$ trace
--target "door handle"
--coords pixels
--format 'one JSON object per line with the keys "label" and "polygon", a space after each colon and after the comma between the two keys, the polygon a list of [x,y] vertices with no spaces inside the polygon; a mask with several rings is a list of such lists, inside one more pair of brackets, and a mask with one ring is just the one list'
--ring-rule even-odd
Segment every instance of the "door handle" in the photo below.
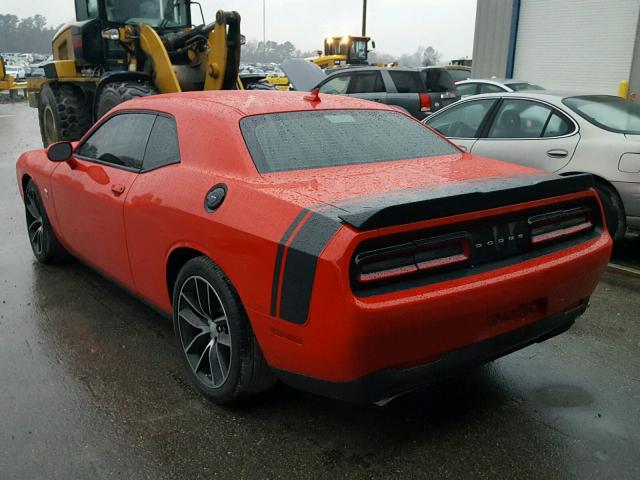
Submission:
{"label": "door handle", "polygon": [[112,184],[111,189],[113,193],[117,196],[121,195],[125,190],[125,189],[124,185],[120,184]]}
{"label": "door handle", "polygon": [[553,150],[548,150],[546,153],[548,157],[555,158],[564,158],[568,156],[568,151],[563,149],[551,149]]}

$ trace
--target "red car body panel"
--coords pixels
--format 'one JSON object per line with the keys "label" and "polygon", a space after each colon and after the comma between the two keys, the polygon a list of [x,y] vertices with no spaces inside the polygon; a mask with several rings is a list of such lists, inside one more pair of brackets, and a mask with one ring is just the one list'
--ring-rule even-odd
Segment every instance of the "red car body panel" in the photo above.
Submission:
{"label": "red car body panel", "polygon": [[[598,282],[610,256],[611,240],[604,229],[592,238],[551,253],[453,279],[370,296],[355,296],[350,284],[351,259],[362,241],[468,222],[571,201],[593,200],[602,211],[593,189],[497,207],[361,231],[346,222],[339,223],[318,252],[307,316],[298,324],[283,318],[284,275],[291,247],[313,216],[341,201],[344,205],[366,199],[451,185],[481,184],[488,179],[535,178],[543,173],[521,166],[461,153],[441,157],[265,174],[258,174],[244,141],[239,123],[244,116],[266,113],[324,109],[392,109],[385,106],[346,97],[323,96],[320,103],[305,101],[302,94],[286,92],[201,92],[150,97],[121,104],[106,116],[133,109],[171,114],[177,123],[181,162],[141,174],[79,159],[56,164],[48,161],[44,151],[27,152],[16,163],[21,192],[27,178],[32,178],[40,190],[50,222],[60,241],[74,254],[167,314],[172,311],[168,265],[174,252],[192,248],[214,260],[228,276],[244,304],[268,364],[277,370],[332,383],[350,382],[385,369],[402,369],[435,361],[444,354],[489,339],[585,304]],[[212,214],[202,208],[206,192],[222,182],[229,190],[223,205]]]}

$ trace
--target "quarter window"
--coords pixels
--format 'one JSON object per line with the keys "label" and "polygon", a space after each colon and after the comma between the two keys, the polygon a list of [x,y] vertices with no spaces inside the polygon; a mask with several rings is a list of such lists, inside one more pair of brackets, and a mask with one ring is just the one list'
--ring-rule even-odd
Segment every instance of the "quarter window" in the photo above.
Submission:
{"label": "quarter window", "polygon": [[415,71],[406,71],[389,69],[388,72],[395,85],[396,89],[398,93],[426,93],[426,87],[419,72]]}
{"label": "quarter window", "polygon": [[346,94],[349,85],[349,81],[351,77],[347,75],[342,75],[329,80],[320,87],[320,92],[327,94],[334,94],[339,95]]}
{"label": "quarter window", "polygon": [[179,162],[180,158],[178,140],[175,122],[173,119],[163,116],[157,116],[151,132],[144,157],[143,166],[144,170],[148,170],[160,167],[166,165]]}
{"label": "quarter window", "polygon": [[460,138],[476,138],[478,133],[479,128],[488,112],[495,103],[496,99],[480,100],[462,103],[434,116],[433,118],[428,120],[427,124],[447,137]]}
{"label": "quarter window", "polygon": [[78,151],[78,155],[84,157],[117,166],[138,170],[142,168],[145,150],[156,116],[151,114],[131,113],[116,115],[105,122],[82,144]]}

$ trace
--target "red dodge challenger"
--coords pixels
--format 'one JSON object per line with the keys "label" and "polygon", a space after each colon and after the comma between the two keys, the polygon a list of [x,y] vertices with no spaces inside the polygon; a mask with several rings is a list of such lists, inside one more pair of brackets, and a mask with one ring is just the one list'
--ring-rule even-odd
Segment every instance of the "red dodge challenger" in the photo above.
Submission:
{"label": "red dodge challenger", "polygon": [[286,92],[228,91],[153,96],[124,103],[107,114],[77,144],[63,143],[23,154],[17,162],[17,179],[25,204],[29,238],[36,259],[47,264],[72,254],[172,318],[179,352],[196,387],[219,404],[233,402],[269,388],[277,380],[323,395],[355,401],[376,401],[386,399],[562,333],[583,313],[607,263],[612,243],[604,225],[601,206],[589,175],[561,177],[517,165],[469,155],[432,130],[393,108],[351,98]]}

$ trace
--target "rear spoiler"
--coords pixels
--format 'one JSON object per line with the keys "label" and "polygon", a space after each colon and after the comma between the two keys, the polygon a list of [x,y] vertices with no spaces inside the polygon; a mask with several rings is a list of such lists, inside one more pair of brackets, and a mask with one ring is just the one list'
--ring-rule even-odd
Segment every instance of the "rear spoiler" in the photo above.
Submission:
{"label": "rear spoiler", "polygon": [[334,205],[346,213],[339,213],[338,217],[345,223],[359,230],[369,230],[488,209],[526,202],[583,191],[594,187],[593,177],[589,174],[577,174],[563,177],[555,174],[542,174],[511,177],[484,178],[468,182],[456,182],[437,187],[428,187],[391,192],[367,201],[362,200],[346,205]]}

